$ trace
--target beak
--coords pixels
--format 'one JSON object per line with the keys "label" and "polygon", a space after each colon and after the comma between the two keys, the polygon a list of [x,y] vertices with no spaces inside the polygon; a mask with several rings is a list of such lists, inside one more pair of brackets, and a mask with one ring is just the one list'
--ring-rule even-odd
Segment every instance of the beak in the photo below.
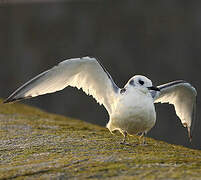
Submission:
{"label": "beak", "polygon": [[147,88],[150,90],[159,91],[160,91],[160,89],[156,87],[152,86]]}

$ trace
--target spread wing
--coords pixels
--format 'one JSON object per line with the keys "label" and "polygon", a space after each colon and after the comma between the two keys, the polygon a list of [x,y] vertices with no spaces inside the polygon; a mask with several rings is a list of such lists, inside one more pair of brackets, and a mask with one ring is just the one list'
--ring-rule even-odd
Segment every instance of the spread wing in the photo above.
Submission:
{"label": "spread wing", "polygon": [[51,69],[44,72],[35,77],[20,87],[5,100],[4,103],[30,98],[49,93],[52,93],[63,89],[68,86],[76,87],[79,89],[81,88],[86,94],[91,95],[96,99],[99,104],[103,104],[108,111],[111,112],[116,93],[120,90],[119,89],[112,79],[110,75],[100,63],[94,58],[86,57],[81,58],[75,58],[66,60],[60,63],[56,66]]}
{"label": "spread wing", "polygon": [[166,103],[173,104],[177,115],[180,119],[184,127],[187,127],[190,140],[192,139],[192,128],[194,123],[196,106],[196,99],[197,93],[195,88],[189,83],[185,81],[181,80],[180,80],[161,85],[157,87],[161,90],[157,93],[154,98],[155,99],[155,103],[161,102],[162,103]]}

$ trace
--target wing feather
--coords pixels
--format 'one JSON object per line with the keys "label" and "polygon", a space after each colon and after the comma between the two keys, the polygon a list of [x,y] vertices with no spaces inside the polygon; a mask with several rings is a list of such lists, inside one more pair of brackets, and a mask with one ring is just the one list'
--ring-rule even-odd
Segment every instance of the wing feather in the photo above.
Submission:
{"label": "wing feather", "polygon": [[155,99],[155,103],[161,102],[162,103],[166,103],[173,104],[177,115],[180,119],[184,127],[187,127],[190,140],[191,140],[192,136],[192,125],[195,118],[196,99],[197,93],[195,88],[189,83],[185,81],[181,80],[177,81],[174,81],[157,87],[160,89],[160,93],[159,91],[154,98]]}
{"label": "wing feather", "polygon": [[68,86],[76,87],[83,90],[86,94],[91,95],[96,99],[99,104],[103,104],[109,112],[112,110],[112,105],[119,88],[117,86],[114,82],[109,74],[101,64],[94,58],[86,57],[81,58],[75,58],[66,60],[60,63],[56,66],[51,69],[44,72],[35,77],[20,87],[5,100],[4,103],[30,98],[49,93],[52,93],[63,89]]}

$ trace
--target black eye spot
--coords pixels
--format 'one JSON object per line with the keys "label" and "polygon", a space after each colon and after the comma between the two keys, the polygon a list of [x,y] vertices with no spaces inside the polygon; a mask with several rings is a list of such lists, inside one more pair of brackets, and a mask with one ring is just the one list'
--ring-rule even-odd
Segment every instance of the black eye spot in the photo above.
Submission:
{"label": "black eye spot", "polygon": [[123,87],[120,91],[121,95],[122,94],[127,91],[126,90],[125,87],[124,89]]}
{"label": "black eye spot", "polygon": [[128,83],[131,85],[134,85],[134,80],[132,80]]}
{"label": "black eye spot", "polygon": [[138,81],[142,86],[144,83],[144,81],[140,80]]}

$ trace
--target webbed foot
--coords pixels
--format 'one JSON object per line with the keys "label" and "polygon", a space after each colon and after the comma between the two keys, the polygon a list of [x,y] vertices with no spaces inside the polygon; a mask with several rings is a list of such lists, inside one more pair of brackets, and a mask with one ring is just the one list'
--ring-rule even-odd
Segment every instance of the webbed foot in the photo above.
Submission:
{"label": "webbed foot", "polygon": [[124,137],[123,141],[119,143],[122,145],[131,146],[131,144],[127,143],[126,140],[127,136],[127,132],[123,131],[125,132],[122,132],[122,133]]}
{"label": "webbed foot", "polygon": [[124,141],[120,142],[121,145],[131,146],[131,144]]}

